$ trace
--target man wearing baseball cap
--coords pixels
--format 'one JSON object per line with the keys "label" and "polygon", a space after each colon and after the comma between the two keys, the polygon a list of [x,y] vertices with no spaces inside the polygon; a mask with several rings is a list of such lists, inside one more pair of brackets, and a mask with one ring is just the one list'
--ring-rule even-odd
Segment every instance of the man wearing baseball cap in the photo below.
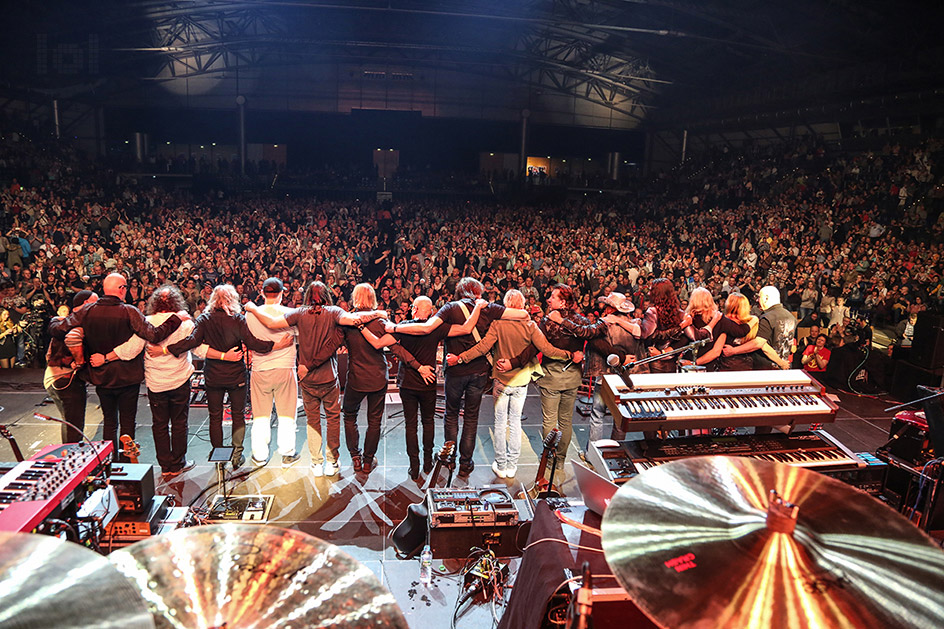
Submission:
{"label": "man wearing baseball cap", "polygon": [[[296,346],[293,342],[289,347],[264,354],[252,352],[252,368],[250,380],[251,405],[253,416],[251,435],[252,461],[254,465],[261,466],[268,462],[271,437],[270,419],[274,402],[278,420],[277,433],[277,449],[282,458],[282,467],[288,467],[300,459],[296,449],[296,419],[298,388],[295,366],[296,362]],[[258,308],[271,318],[282,317],[290,310],[281,304],[284,287],[282,281],[274,276],[263,281],[262,291],[266,303]],[[270,330],[255,315],[246,318],[250,331],[259,339],[277,341],[286,332]],[[295,334],[295,328],[288,328],[289,333]]]}

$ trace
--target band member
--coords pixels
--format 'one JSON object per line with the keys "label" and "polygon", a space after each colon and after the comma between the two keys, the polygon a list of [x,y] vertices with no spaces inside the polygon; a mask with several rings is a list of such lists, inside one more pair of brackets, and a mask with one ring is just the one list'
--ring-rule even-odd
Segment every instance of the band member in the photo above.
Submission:
{"label": "band member", "polygon": [[[191,390],[190,381],[194,369],[189,351],[177,357],[166,351],[166,347],[187,337],[193,331],[194,323],[188,319],[170,336],[160,344],[151,346],[145,356],[145,379],[152,416],[152,430],[157,460],[165,479],[174,477],[193,468],[196,461],[186,459],[188,442],[188,419]],[[178,289],[172,286],[163,286],[154,291],[147,302],[147,320],[154,325],[161,324],[175,313],[186,312],[186,302]],[[141,339],[136,351],[140,351],[145,342]],[[128,344],[138,341],[140,337],[134,337]],[[114,351],[120,355],[121,346]]]}
{"label": "band member", "polygon": [[[294,343],[288,347],[267,353],[253,353],[250,383],[253,423],[251,431],[252,464],[262,466],[268,461],[271,436],[270,420],[274,402],[277,418],[277,446],[283,467],[290,466],[299,459],[296,449],[296,422],[298,391],[296,371],[296,349]],[[265,304],[259,308],[271,317],[284,316],[290,309],[281,305],[284,286],[280,279],[273,277],[264,280],[262,288]],[[248,316],[246,320],[252,334],[262,340],[277,341],[281,335],[269,329],[256,316]]]}
{"label": "band member", "polygon": [[[63,443],[74,443],[82,441],[85,422],[87,395],[87,384],[81,376],[72,354],[62,339],[52,335],[46,357],[47,366],[44,375],[44,385],[48,394],[54,400],[62,419],[73,426],[61,425],[61,438]],[[73,297],[72,304],[73,308],[79,308],[88,303],[94,303],[99,296],[90,290],[81,290]],[[55,317],[51,324],[57,324],[66,317]]]}
{"label": "band member", "polygon": [[[563,361],[544,354],[541,365],[544,375],[537,382],[542,404],[542,436],[546,437],[549,432],[556,428],[561,430],[562,436],[556,452],[557,469],[563,473],[566,453],[573,435],[572,422],[578,388],[582,381],[582,369],[574,366],[572,361]],[[548,313],[542,320],[540,326],[548,341],[557,348],[573,353],[582,351],[585,340],[601,337],[605,326],[594,324],[575,311],[576,304],[572,288],[564,284],[556,284],[547,300]]]}
{"label": "band member", "polygon": [[[635,309],[631,300],[615,290],[601,300],[604,308],[601,320],[605,326],[605,333],[603,337],[589,342],[586,363],[587,375],[594,379],[592,402],[590,410],[588,443],[592,443],[604,438],[606,406],[602,396],[603,382],[603,375],[615,373],[615,369],[606,362],[609,355],[616,355],[620,360],[620,364],[630,363],[642,357],[643,346],[640,338],[654,328],[654,314],[643,320],[630,318]],[[614,439],[624,439],[626,434],[614,425],[607,437]],[[647,364],[633,368],[632,373],[645,373],[649,371]]]}

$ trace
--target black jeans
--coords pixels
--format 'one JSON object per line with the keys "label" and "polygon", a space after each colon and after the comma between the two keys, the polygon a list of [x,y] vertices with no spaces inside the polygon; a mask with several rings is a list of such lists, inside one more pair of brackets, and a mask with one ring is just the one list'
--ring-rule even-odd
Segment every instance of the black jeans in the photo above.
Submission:
{"label": "black jeans", "polygon": [[211,445],[215,447],[223,447],[223,425],[224,396],[228,393],[232,419],[232,444],[235,448],[233,457],[235,458],[242,454],[245,431],[245,409],[247,394],[247,388],[245,384],[240,386],[228,387],[216,387],[206,386],[207,402],[209,417],[209,430]]}
{"label": "black jeans", "polygon": [[75,374],[71,379],[67,377],[57,379],[52,386],[46,388],[48,394],[54,401],[63,420],[72,424],[77,428],[72,428],[64,424],[60,425],[62,443],[76,443],[82,441],[85,424],[85,417],[87,397],[87,384]]}
{"label": "black jeans", "polygon": [[98,386],[96,392],[100,400],[103,417],[103,438],[107,441],[112,441],[115,449],[115,460],[127,463],[128,459],[123,455],[119,455],[118,430],[120,424],[121,434],[130,436],[133,440],[135,433],[135,425],[137,405],[140,383],[122,387],[110,388]]}
{"label": "black jeans", "polygon": [[347,388],[344,393],[342,406],[343,414],[345,438],[348,451],[353,456],[360,455],[359,434],[357,423],[358,412],[362,401],[367,397],[367,424],[363,452],[365,459],[373,459],[378,448],[385,402],[386,388],[373,392],[362,392]]}
{"label": "black jeans", "polygon": [[183,468],[186,462],[188,435],[188,416],[191,388],[189,379],[177,389],[159,392],[147,391],[152,413],[152,434],[154,440],[157,460],[163,473],[175,472]]}
{"label": "black jeans", "polygon": [[459,441],[460,467],[469,467],[473,465],[473,457],[477,434],[477,426],[482,397],[489,380],[488,376],[484,374],[459,376],[450,376],[447,370],[445,384],[445,394],[444,441],[456,441],[458,430],[458,418],[460,406],[464,399],[462,435]]}
{"label": "black jeans", "polygon": [[424,461],[430,461],[433,456],[435,427],[434,422],[436,395],[436,390],[416,390],[405,388],[400,388],[400,395],[403,406],[406,436],[406,447],[411,466],[418,466],[419,458],[418,431],[418,410],[421,414],[422,418],[423,446]]}

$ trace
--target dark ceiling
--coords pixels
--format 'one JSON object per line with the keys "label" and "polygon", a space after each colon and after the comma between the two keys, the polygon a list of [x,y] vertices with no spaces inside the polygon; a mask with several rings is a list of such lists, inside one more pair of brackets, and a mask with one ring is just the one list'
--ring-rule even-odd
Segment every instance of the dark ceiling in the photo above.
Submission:
{"label": "dark ceiling", "polygon": [[[118,90],[126,94],[169,70],[193,76],[238,67],[275,67],[323,61],[356,62],[390,60],[404,66],[446,68],[475,76],[492,76],[563,94],[570,93],[646,122],[665,125],[695,115],[708,106],[731,110],[778,107],[941,88],[944,65],[939,32],[944,20],[944,3],[877,0],[690,0],[475,0],[426,2],[413,0],[199,2],[195,1],[49,0],[7,6],[0,39],[0,78],[8,87],[67,90],[77,97],[93,92],[99,100]],[[80,64],[61,45],[74,45],[86,52]]]}

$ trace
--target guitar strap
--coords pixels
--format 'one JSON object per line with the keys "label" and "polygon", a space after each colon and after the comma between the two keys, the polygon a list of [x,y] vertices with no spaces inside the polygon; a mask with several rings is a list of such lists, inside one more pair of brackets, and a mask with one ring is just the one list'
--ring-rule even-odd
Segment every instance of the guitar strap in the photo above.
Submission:
{"label": "guitar strap", "polygon": [[[465,317],[466,321],[470,318],[471,314],[465,304],[461,300],[457,302]],[[480,342],[482,338],[478,330],[476,324],[473,328],[471,333],[476,343]],[[490,352],[485,355],[490,365],[494,366],[494,358]]]}

